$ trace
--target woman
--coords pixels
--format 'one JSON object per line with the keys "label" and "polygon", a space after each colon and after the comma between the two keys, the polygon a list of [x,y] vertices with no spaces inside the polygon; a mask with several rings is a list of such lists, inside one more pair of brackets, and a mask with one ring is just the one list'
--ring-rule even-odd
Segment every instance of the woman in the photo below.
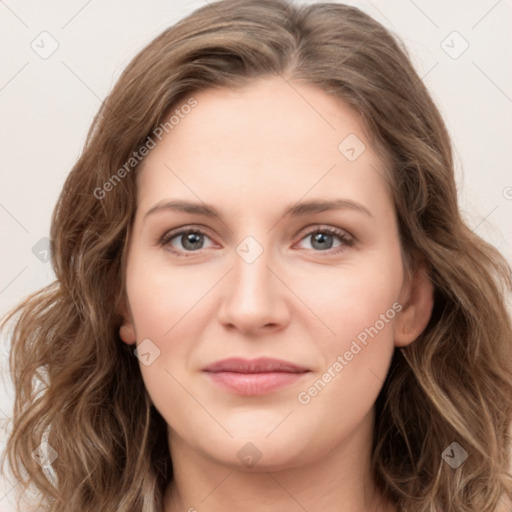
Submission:
{"label": "woman", "polygon": [[511,491],[509,460],[512,401],[511,327],[504,296],[510,285],[510,270],[501,255],[464,225],[458,210],[450,142],[442,118],[399,43],[379,24],[356,8],[331,3],[299,7],[272,0],[224,0],[201,8],[157,37],[127,67],[94,121],[85,148],[65,184],[52,221],[52,259],[57,281],[16,308],[11,364],[16,388],[14,425],[7,452],[15,476],[38,488],[48,511],[302,510],[490,512],[504,506]]}

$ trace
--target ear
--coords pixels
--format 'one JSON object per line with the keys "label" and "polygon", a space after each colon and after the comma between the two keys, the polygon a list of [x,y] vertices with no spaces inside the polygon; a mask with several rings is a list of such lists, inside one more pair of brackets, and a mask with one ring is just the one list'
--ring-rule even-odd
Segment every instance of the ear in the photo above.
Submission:
{"label": "ear", "polygon": [[416,340],[426,327],[430,319],[433,307],[433,303],[434,289],[428,274],[427,266],[423,263],[418,265],[412,276],[408,276],[404,282],[399,301],[403,308],[396,317],[395,330],[395,346],[400,347],[406,346]]}
{"label": "ear", "polygon": [[135,344],[136,340],[136,334],[131,312],[130,311],[125,299],[123,299],[120,308],[120,313],[122,317],[122,323],[119,329],[119,335],[122,341],[129,345]]}

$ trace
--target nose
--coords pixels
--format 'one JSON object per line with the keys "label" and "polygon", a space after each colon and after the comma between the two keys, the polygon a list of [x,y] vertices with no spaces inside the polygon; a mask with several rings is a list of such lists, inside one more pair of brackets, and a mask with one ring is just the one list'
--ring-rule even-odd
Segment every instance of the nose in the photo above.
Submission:
{"label": "nose", "polygon": [[265,250],[255,261],[247,262],[236,253],[234,259],[234,268],[229,274],[225,283],[223,299],[218,314],[219,321],[227,328],[232,330],[236,329],[245,334],[269,333],[283,329],[289,323],[290,315],[287,299],[289,292],[278,275]]}

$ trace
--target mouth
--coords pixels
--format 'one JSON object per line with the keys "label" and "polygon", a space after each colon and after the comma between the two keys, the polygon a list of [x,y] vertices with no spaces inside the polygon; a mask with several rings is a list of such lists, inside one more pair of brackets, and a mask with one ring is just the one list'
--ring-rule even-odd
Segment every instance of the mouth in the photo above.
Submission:
{"label": "mouth", "polygon": [[251,396],[261,395],[273,392],[288,386],[302,379],[310,370],[305,367],[287,361],[262,357],[257,359],[249,360],[241,358],[230,358],[215,362],[205,367],[202,371],[206,373],[214,384],[225,391],[240,395]]}

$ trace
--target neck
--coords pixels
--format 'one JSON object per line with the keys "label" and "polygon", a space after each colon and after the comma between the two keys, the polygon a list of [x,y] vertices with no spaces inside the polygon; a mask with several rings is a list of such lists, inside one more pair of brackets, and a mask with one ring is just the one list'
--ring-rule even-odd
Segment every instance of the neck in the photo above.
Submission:
{"label": "neck", "polygon": [[170,432],[169,438],[173,463],[174,479],[165,491],[164,512],[223,512],[227,509],[242,512],[272,512],[279,510],[298,512],[336,511],[341,512],[396,512],[376,488],[370,466],[370,454],[372,426],[372,415],[368,420],[358,425],[357,430],[340,445],[334,446],[324,454],[307,463],[284,464],[280,467],[267,467],[259,463],[250,469],[213,460],[203,453],[199,453]]}

